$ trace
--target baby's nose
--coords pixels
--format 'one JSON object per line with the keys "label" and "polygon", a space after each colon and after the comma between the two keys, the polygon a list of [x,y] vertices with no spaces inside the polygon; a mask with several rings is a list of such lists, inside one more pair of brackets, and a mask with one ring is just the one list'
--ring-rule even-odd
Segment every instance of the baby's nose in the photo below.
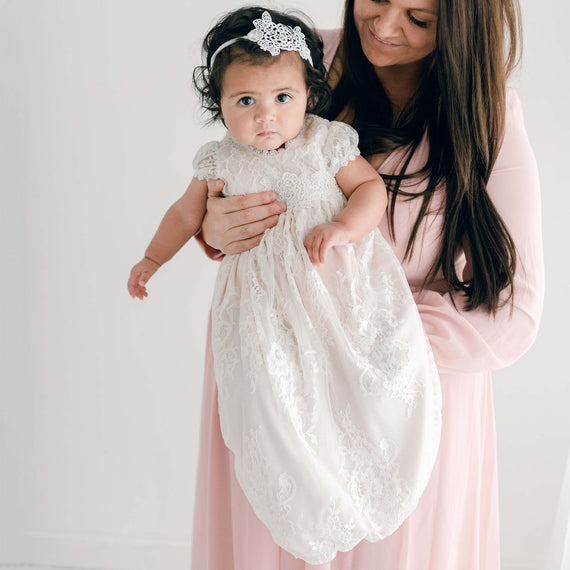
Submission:
{"label": "baby's nose", "polygon": [[259,122],[264,122],[271,121],[275,119],[275,110],[273,106],[268,104],[263,104],[258,107],[257,111],[256,118]]}

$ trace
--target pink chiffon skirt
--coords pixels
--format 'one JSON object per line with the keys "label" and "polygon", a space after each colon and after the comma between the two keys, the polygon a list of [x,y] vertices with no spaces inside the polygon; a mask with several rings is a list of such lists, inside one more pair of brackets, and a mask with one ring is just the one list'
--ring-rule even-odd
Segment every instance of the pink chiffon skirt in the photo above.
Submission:
{"label": "pink chiffon skirt", "polygon": [[203,393],[200,445],[195,501],[192,570],[496,570],[500,569],[496,442],[491,374],[440,375],[443,403],[443,424],[439,453],[428,485],[416,509],[398,530],[388,538],[374,543],[363,541],[350,551],[338,554],[333,561],[318,566],[307,564],[276,545],[267,529],[254,514],[235,477],[232,454],[225,445],[220,431],[216,384],[214,376],[209,326]]}

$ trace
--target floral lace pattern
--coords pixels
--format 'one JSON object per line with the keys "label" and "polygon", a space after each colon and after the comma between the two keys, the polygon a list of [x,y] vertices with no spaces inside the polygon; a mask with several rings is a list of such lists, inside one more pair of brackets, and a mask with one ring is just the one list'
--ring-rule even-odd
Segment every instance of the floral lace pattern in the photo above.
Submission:
{"label": "floral lace pattern", "polygon": [[304,36],[299,26],[292,27],[282,24],[273,22],[269,13],[264,11],[261,19],[257,19],[253,21],[255,28],[246,36],[252,41],[257,42],[260,47],[274,56],[278,55],[282,50],[297,51],[303,59],[307,60],[313,65],[311,55]]}
{"label": "floral lace pattern", "polygon": [[221,428],[225,443],[234,454],[236,476],[256,514],[268,528],[277,544],[311,564],[323,564],[364,539],[374,541],[393,533],[415,507],[427,483],[437,452],[441,427],[441,391],[433,357],[402,268],[377,229],[356,244],[331,249],[324,265],[313,267],[302,243],[310,228],[333,218],[347,202],[335,179],[336,172],[358,154],[356,133],[348,126],[308,115],[301,133],[278,151],[261,151],[238,143],[228,134],[221,142],[209,143],[199,150],[193,165],[199,178],[224,178],[226,195],[273,189],[288,203],[276,226],[266,231],[259,246],[245,253],[226,256],[221,262],[215,286],[212,310],[212,342]]}
{"label": "floral lace pattern", "polygon": [[[345,409],[340,411],[337,416],[338,440],[341,446],[342,462],[340,468],[341,477],[345,480],[350,493],[359,510],[371,523],[373,537],[382,538],[388,535],[401,524],[402,513],[409,509],[411,491],[406,481],[396,475],[401,471],[398,462],[399,450],[394,441],[383,438],[375,440],[368,434],[356,426],[351,417],[350,404]],[[375,523],[380,520],[381,526]]]}

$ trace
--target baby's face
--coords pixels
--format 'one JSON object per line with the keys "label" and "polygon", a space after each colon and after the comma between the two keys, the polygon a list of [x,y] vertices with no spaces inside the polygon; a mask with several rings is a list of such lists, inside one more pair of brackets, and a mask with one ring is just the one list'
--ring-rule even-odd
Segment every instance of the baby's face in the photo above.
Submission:
{"label": "baby's face", "polygon": [[261,150],[274,150],[280,148],[289,140],[293,139],[301,130],[307,105],[308,91],[305,83],[303,62],[297,52],[283,52],[278,56],[273,57],[267,65],[254,65],[250,63],[236,61],[230,64],[223,75],[221,105],[222,116],[229,131],[236,140],[244,144],[253,146]]}

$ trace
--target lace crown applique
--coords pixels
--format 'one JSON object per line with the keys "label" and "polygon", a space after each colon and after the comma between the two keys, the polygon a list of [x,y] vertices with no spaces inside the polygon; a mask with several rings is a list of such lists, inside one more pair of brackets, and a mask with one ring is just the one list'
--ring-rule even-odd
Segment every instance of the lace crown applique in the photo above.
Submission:
{"label": "lace crown applique", "polygon": [[261,19],[253,20],[254,28],[247,35],[231,39],[219,46],[211,57],[210,64],[210,68],[212,68],[216,57],[222,50],[241,39],[247,39],[257,44],[262,49],[268,52],[273,56],[279,55],[282,50],[289,51],[297,51],[300,55],[302,59],[306,60],[313,66],[311,54],[306,42],[305,37],[299,26],[293,28],[284,24],[273,22],[268,11],[263,11]]}

